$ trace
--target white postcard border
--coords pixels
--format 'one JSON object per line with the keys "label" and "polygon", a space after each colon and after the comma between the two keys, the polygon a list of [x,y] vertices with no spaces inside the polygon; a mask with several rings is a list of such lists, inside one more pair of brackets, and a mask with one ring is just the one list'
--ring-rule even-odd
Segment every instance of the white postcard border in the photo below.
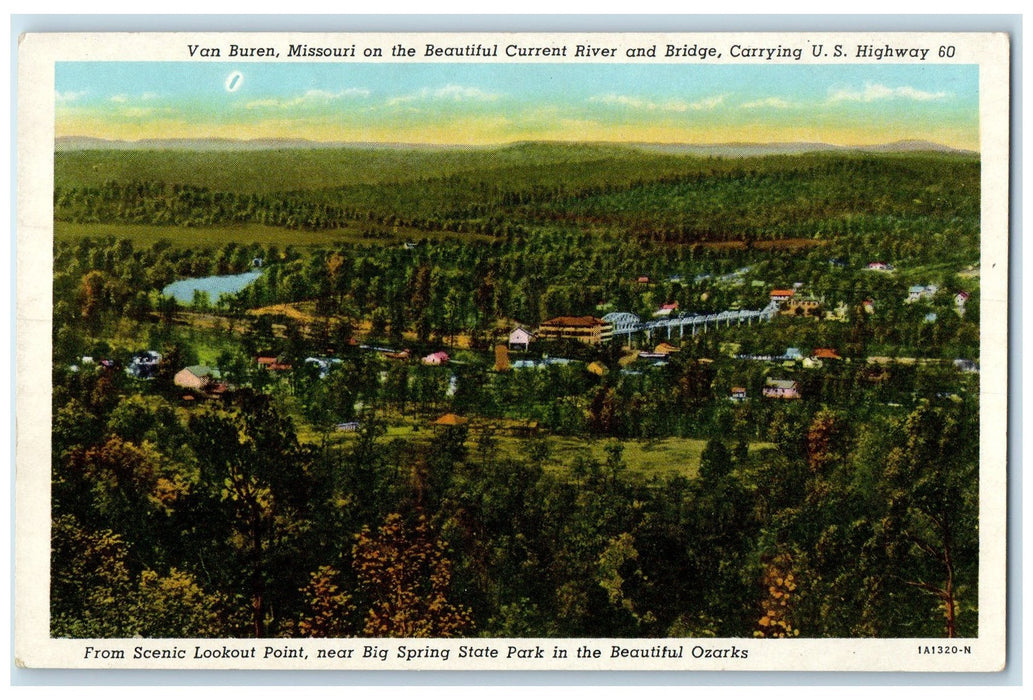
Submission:
{"label": "white postcard border", "polygon": [[[631,645],[630,640],[435,640],[428,642],[377,640],[58,640],[47,637],[48,615],[50,395],[40,387],[49,385],[51,288],[39,281],[52,279],[52,209],[54,110],[54,62],[69,60],[184,60],[185,36],[148,34],[58,34],[25,36],[19,51],[19,85],[17,371],[16,616],[15,639],[16,664],[39,668],[154,668],[422,670],[620,670],[992,671],[1001,669],[1005,652],[1006,613],[1007,479],[1006,467],[1008,268],[1009,81],[1007,36],[980,34],[895,34],[891,38],[899,42],[912,35],[931,47],[948,43],[979,62],[982,177],[982,298],[980,538],[980,638],[973,640],[710,640],[692,639],[638,640],[633,645],[653,644],[681,647],[681,658],[627,662],[607,657],[614,645]],[[354,648],[358,656],[365,645],[387,648],[391,658],[384,662],[350,663],[299,663],[297,659],[267,659],[254,666],[241,660],[173,663],[127,659],[107,664],[83,657],[85,646],[125,649],[130,657],[135,647],[182,649],[189,655],[195,647],[241,649],[254,646],[259,657],[267,647]],[[886,41],[886,33],[757,33],[721,35],[721,43],[732,44],[739,36],[753,41],[849,43]],[[532,659],[458,660],[460,645],[492,645],[504,656],[510,647],[551,649],[563,645],[569,654],[566,662]],[[396,659],[399,648],[430,645],[450,652],[450,661]],[[650,35],[591,34],[592,44],[610,43],[622,49],[648,40]],[[955,644],[973,647],[968,655],[917,656],[917,646]],[[426,35],[362,34],[362,42],[387,46],[400,40],[419,45]],[[507,42],[507,33],[463,34],[463,42]],[[569,33],[536,34],[536,42],[576,43]],[[274,34],[235,34],[236,41],[266,45]],[[226,34],[190,34],[191,43],[226,42]],[[599,659],[569,660],[581,646],[601,651]],[[748,649],[748,658],[706,655],[706,651]],[[678,41],[690,42],[714,35],[677,34]],[[555,57],[510,60],[555,62]],[[308,43],[320,41],[318,35],[305,34]]]}

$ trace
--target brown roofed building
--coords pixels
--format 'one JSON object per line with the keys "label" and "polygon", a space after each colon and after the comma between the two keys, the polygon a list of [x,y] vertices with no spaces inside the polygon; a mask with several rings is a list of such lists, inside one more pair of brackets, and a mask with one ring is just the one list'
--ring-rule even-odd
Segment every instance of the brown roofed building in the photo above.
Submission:
{"label": "brown roofed building", "polygon": [[460,426],[468,423],[468,418],[457,415],[453,413],[449,413],[444,415],[432,422],[432,425],[439,426]]}
{"label": "brown roofed building", "polygon": [[576,340],[589,345],[597,345],[610,339],[612,335],[612,324],[592,316],[561,316],[543,322],[538,328],[537,337],[554,340],[565,339]]}

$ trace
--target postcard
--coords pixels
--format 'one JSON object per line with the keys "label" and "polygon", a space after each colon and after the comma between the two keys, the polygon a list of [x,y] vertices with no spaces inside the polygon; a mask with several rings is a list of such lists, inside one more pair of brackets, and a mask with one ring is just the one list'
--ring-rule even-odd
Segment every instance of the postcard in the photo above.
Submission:
{"label": "postcard", "polygon": [[1009,152],[1009,36],[990,33],[242,33],[24,34],[18,50],[16,663],[23,668],[128,669],[715,671],[1001,671],[1006,649]]}

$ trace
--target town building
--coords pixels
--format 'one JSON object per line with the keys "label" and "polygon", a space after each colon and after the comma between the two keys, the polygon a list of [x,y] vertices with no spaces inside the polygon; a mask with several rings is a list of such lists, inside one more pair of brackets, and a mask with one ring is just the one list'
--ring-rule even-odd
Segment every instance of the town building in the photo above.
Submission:
{"label": "town building", "polygon": [[156,374],[162,357],[160,353],[152,350],[148,350],[134,355],[126,369],[127,374],[138,379],[152,379]]}
{"label": "town building", "polygon": [[431,425],[442,427],[456,427],[465,425],[469,422],[468,418],[452,413],[448,413],[431,422]]}
{"label": "town building", "polygon": [[936,284],[924,285],[914,285],[909,288],[907,297],[904,303],[914,303],[926,299],[930,299],[934,297],[939,288]]}
{"label": "town building", "polygon": [[449,362],[449,355],[443,351],[438,351],[422,358],[422,363],[425,365],[429,365],[434,366],[446,364]]}
{"label": "town building", "polygon": [[575,340],[590,345],[598,345],[612,338],[612,324],[592,316],[561,316],[543,322],[538,328],[537,337],[542,339],[557,340]]}
{"label": "town building", "polygon": [[970,297],[969,293],[962,291],[956,294],[955,299],[955,310],[960,315],[964,315],[965,311],[965,306]]}
{"label": "town building", "polygon": [[652,315],[657,318],[666,318],[671,316],[678,309],[678,305],[677,301],[672,303],[664,304]]}
{"label": "town building", "polygon": [[174,375],[173,381],[174,385],[184,388],[200,391],[206,390],[218,381],[220,374],[218,369],[213,368],[202,365],[195,365],[182,369]]}
{"label": "town building", "polygon": [[257,359],[257,364],[268,371],[281,372],[289,371],[293,368],[290,363],[281,362],[279,358],[274,356],[259,356]]}
{"label": "town building", "polygon": [[776,379],[768,378],[765,385],[762,390],[763,396],[767,398],[784,399],[801,399],[797,382],[793,380],[785,379]]}
{"label": "town building", "polygon": [[508,343],[510,348],[522,346],[525,351],[528,349],[529,345],[534,339],[534,335],[525,328],[519,326],[510,332]]}

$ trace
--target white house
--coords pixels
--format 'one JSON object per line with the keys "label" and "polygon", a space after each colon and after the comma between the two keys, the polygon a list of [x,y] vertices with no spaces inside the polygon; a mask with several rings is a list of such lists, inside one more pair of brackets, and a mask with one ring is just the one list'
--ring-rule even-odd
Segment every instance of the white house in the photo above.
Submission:
{"label": "white house", "polygon": [[510,333],[508,343],[511,348],[517,346],[522,346],[526,352],[530,343],[534,338],[533,334],[524,328],[518,326]]}

